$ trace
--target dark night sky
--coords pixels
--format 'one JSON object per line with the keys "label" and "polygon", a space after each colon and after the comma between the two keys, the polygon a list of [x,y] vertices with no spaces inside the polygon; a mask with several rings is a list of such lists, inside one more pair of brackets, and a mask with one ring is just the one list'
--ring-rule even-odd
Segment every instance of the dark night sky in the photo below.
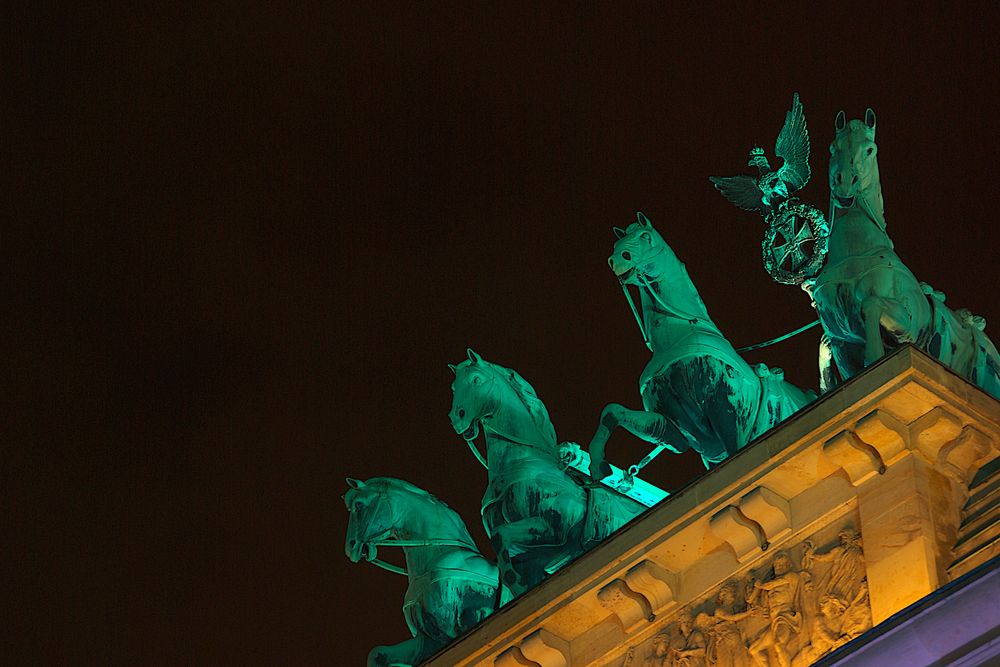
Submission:
{"label": "dark night sky", "polygon": [[[9,22],[1,112],[8,209],[1,246],[8,251],[3,331],[9,377],[2,442],[2,507],[6,654],[31,663],[361,665],[369,646],[406,638],[400,608],[404,579],[344,558],[344,476],[398,475],[449,501],[482,541],[478,508],[486,477],[448,424],[450,372],[468,345],[523,374],[547,405],[561,440],[588,441],[606,401],[638,405],[637,378],[648,356],[607,262],[613,225],[625,226],[642,209],[684,261],[719,327],[738,345],[775,337],[813,318],[804,293],[772,282],[760,266],[760,217],[736,210],[708,185],[707,175],[740,171],[754,141],[771,149],[794,89],[802,96],[813,140],[813,178],[802,197],[826,209],[826,157],[835,113],[875,107],[887,220],[899,254],[917,275],[994,323],[1000,322],[995,193],[1000,117],[996,10],[944,11],[870,3],[865,10],[792,14],[790,5],[704,12],[606,8],[410,7],[347,8],[322,2],[254,9],[237,3],[216,9],[34,10]],[[750,358],[783,367],[793,383],[816,387],[815,332]],[[673,490],[699,471],[694,457],[664,454],[646,477]],[[608,450],[618,464],[637,460],[645,450],[619,435]]]}

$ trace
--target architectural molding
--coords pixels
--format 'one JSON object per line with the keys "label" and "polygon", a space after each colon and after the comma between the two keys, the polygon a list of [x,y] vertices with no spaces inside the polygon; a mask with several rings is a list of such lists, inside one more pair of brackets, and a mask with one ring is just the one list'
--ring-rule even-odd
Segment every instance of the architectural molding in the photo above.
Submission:
{"label": "architectural molding", "polygon": [[[773,665],[785,662],[775,645],[787,640],[789,665],[807,664],[947,584],[996,550],[1000,469],[992,463],[1000,454],[1000,403],[914,348],[904,347],[828,394],[676,494],[656,506],[431,659],[428,665],[482,667],[526,665],[659,666],[668,651],[723,651],[732,665],[753,664],[746,655],[767,656]],[[794,585],[803,591],[789,603],[801,613],[786,638],[782,595],[771,590]]]}

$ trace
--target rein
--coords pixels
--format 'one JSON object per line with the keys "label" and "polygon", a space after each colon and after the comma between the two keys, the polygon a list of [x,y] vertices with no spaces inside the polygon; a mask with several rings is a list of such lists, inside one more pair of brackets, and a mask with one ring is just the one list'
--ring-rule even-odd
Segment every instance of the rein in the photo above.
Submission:
{"label": "rein", "polygon": [[486,458],[481,454],[476,445],[474,438],[466,438],[465,440],[470,449],[476,458],[484,468],[488,469],[488,464]]}
{"label": "rein", "polygon": [[742,347],[736,349],[737,352],[745,352],[770,346],[791,338],[820,324],[820,320],[817,319],[790,332],[769,340],[759,343]]}
{"label": "rein", "polygon": [[[398,547],[439,547],[450,546],[470,549],[470,545],[466,541],[446,539],[401,540],[400,540],[390,538],[364,544],[377,548],[381,546]],[[409,576],[409,574],[405,567],[401,567],[376,558],[367,561],[367,562],[394,573]]]}
{"label": "rein", "polygon": [[[884,222],[880,222],[873,209],[867,197],[857,194],[854,197],[855,202],[860,205],[861,209],[865,214],[876,226],[879,230],[885,233],[886,231]],[[831,235],[833,232],[833,227],[835,216],[835,212],[837,208],[834,204],[834,199],[831,195],[830,202],[829,225]]]}
{"label": "rein", "polygon": [[[770,346],[791,338],[820,324],[821,320],[817,319],[790,332],[763,342],[737,348],[736,352],[745,352]],[[638,274],[642,285],[662,308],[662,313],[667,316],[686,321],[693,325],[699,322],[699,318],[686,316],[682,313],[671,308],[663,301],[642,274]],[[636,307],[632,296],[624,282],[619,279],[620,285],[636,321],[645,344],[648,349],[652,352],[652,343]],[[658,450],[654,457],[660,453]]]}
{"label": "rein", "polygon": [[[698,317],[688,316],[666,304],[652,287],[646,279],[645,275],[637,272],[637,276],[641,282],[640,289],[644,288],[660,306],[664,315],[688,322],[692,325],[696,324],[700,321]],[[652,352],[652,342],[649,336],[636,307],[632,296],[625,282],[619,278],[619,283],[636,321],[645,344],[648,349]]]}
{"label": "rein", "polygon": [[[393,547],[456,547],[476,551],[475,545],[469,540],[464,540],[443,538],[399,539],[393,536],[395,527],[382,532],[383,537],[363,542],[364,546],[373,548],[375,552],[373,556],[377,556],[377,549],[382,546]],[[366,561],[392,573],[410,576],[405,567],[401,567],[374,557]],[[388,504],[391,520],[389,524],[395,526],[398,519],[396,507],[387,495],[381,495],[382,500]]]}
{"label": "rein", "polygon": [[[700,318],[687,315],[667,305],[642,273],[636,273],[640,283],[640,290],[644,288],[661,308],[664,315],[688,322],[693,326],[699,324]],[[821,320],[817,319],[790,332],[763,342],[738,348],[735,352],[745,352],[770,346],[791,338],[820,324]],[[665,444],[658,444],[637,463],[630,466],[624,473],[624,479],[628,482],[665,450],[670,447]],[[619,283],[633,314],[647,349],[653,350],[651,339],[625,282],[619,278]]]}
{"label": "rein", "polygon": [[[491,429],[496,435],[513,443],[531,448],[540,450],[547,453],[551,453],[550,448],[546,447],[500,432],[495,429]],[[489,469],[487,460],[479,450],[474,438],[464,438],[471,451],[484,468]],[[492,369],[488,385],[482,391],[486,392],[492,390],[493,385],[497,382],[496,370]],[[514,393],[525,407],[528,413],[531,414],[530,408],[525,400],[518,391],[514,391]],[[479,417],[479,422],[484,435],[487,427],[483,420],[485,418]],[[486,417],[492,416],[492,413]]]}

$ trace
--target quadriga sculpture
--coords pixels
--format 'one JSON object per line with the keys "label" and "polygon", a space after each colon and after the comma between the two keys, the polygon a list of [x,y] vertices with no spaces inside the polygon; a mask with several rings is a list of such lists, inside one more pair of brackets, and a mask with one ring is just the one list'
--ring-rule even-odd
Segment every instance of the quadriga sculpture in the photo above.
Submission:
{"label": "quadriga sculpture", "polygon": [[386,667],[390,665],[416,665],[493,612],[497,601],[498,571],[494,564],[481,555],[459,515],[428,492],[406,481],[387,477],[376,477],[365,482],[348,478],[349,489],[343,498],[350,514],[345,545],[346,554],[352,562],[366,560],[396,572],[400,569],[377,560],[377,548],[381,546],[401,547],[405,555],[405,571],[409,584],[404,597],[403,613],[413,638],[391,646],[377,646],[368,656],[368,667]]}
{"label": "quadriga sculpture", "polygon": [[[488,469],[488,484],[482,503],[482,516],[486,531],[497,554],[503,584],[516,596],[536,585],[546,576],[610,534],[646,508],[602,487],[587,488],[568,473],[561,461],[555,431],[545,407],[531,386],[515,371],[487,361],[469,348],[466,360],[454,367],[453,404],[449,416],[453,427],[473,448]],[[475,448],[475,440],[481,431],[485,434],[486,454],[484,459]]]}
{"label": "quadriga sculpture", "polygon": [[831,196],[829,245],[826,264],[811,284],[811,291],[825,335],[824,344],[829,349],[821,351],[821,388],[825,390],[837,382],[829,357],[844,380],[885,355],[887,338],[890,346],[911,342],[996,396],[1000,396],[1000,356],[984,333],[985,321],[964,310],[953,312],[944,305],[944,295],[919,282],[895,253],[887,232],[875,141],[876,115],[868,108],[864,120],[846,121],[842,110],[835,120],[836,135],[831,147],[829,178]]}
{"label": "quadriga sculpture", "polygon": [[608,264],[621,283],[639,287],[642,313],[640,325],[653,357],[640,375],[639,388],[645,410],[633,410],[614,403],[606,405],[589,448],[592,477],[602,479],[612,472],[605,460],[605,445],[615,428],[621,427],[649,443],[680,453],[692,448],[700,454],[706,468],[718,463],[813,399],[812,395],[784,381],[781,370],[771,370],[762,364],[752,368],[734,349],[711,319],[685,267],[643,214],[638,212],[637,221],[624,230],[616,228],[617,241]]}

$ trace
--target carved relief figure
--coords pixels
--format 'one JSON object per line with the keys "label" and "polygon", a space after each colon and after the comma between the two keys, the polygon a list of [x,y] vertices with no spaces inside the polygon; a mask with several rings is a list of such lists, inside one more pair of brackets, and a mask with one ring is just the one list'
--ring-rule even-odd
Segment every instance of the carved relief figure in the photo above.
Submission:
{"label": "carved relief figure", "polygon": [[771,572],[761,581],[750,575],[744,582],[733,579],[727,581],[708,599],[696,604],[694,617],[687,609],[678,616],[668,630],[655,636],[639,654],[647,667],[699,666],[712,667],[750,667],[759,666],[804,667],[872,627],[861,535],[850,526],[838,532],[837,543],[820,554],[811,540],[803,541],[801,567],[797,569],[789,551],[780,552],[774,558]]}
{"label": "carved relief figure", "polygon": [[677,631],[681,640],[678,646],[672,646],[670,654],[670,667],[701,667],[706,664],[705,659],[707,642],[703,632],[706,625],[705,614],[700,614],[693,620],[689,612],[684,612],[677,622]]}
{"label": "carved relief figure", "polygon": [[842,636],[842,628],[844,607],[840,600],[834,596],[824,595],[818,600],[817,611],[811,625],[811,643],[797,654],[793,662],[796,666],[812,664],[817,659],[847,641]]}
{"label": "carved relief figure", "polygon": [[634,410],[615,403],[606,406],[589,447],[591,476],[601,480],[612,473],[605,459],[605,445],[618,426],[658,448],[680,453],[692,448],[700,454],[706,467],[715,465],[813,399],[812,395],[784,381],[782,372],[760,365],[754,369],[737,353],[712,320],[685,267],[645,216],[638,212],[637,221],[624,230],[615,228],[618,239],[608,263],[630,299],[627,286],[632,285],[639,289],[642,314],[635,314],[652,357],[640,376],[639,385],[644,410]]}
{"label": "carved relief figure", "polygon": [[[644,667],[704,667],[707,641],[701,629],[707,623],[703,617],[707,618],[706,614],[700,614],[698,619],[692,617],[691,612],[686,609],[681,611],[667,630],[656,635],[651,640],[642,663]],[[631,648],[622,667],[629,667],[636,653]]]}
{"label": "carved relief figure", "polygon": [[803,567],[811,568],[814,561],[832,563],[830,570],[818,583],[818,588],[822,593],[835,596],[847,605],[857,594],[865,579],[865,567],[860,534],[851,529],[843,529],[838,535],[841,544],[832,548],[825,554],[816,553],[814,545],[810,540],[804,541]]}
{"label": "carved relief figure", "polygon": [[738,591],[738,584],[734,581],[728,581],[720,590],[716,598],[717,607],[713,613],[711,625],[706,631],[709,638],[707,649],[707,663],[715,667],[743,667],[750,664],[750,655],[746,646],[746,640],[740,626],[740,622],[762,613],[761,609],[755,607],[741,611],[736,611]]}
{"label": "carved relief figure", "polygon": [[[803,566],[807,568],[813,567],[813,561],[831,563],[830,569],[819,581],[817,587],[821,595],[820,606],[822,611],[823,597],[835,599],[841,608],[837,615],[840,619],[836,627],[848,639],[858,636],[871,627],[871,616],[861,537],[857,532],[851,529],[843,529],[838,536],[841,543],[824,554],[816,553],[812,542],[807,540],[804,544]],[[832,603],[827,601],[828,606],[832,607]]]}
{"label": "carved relief figure", "polygon": [[684,648],[685,638],[680,633],[676,624],[670,627],[670,631],[660,633],[654,636],[652,640],[652,645],[648,660],[643,664],[649,667],[672,667],[673,663],[673,652]]}
{"label": "carved relief figure", "polygon": [[807,587],[811,585],[811,574],[805,571],[795,571],[791,558],[784,551],[776,556],[773,562],[773,577],[767,581],[754,580],[748,602],[752,605],[762,597],[769,623],[763,634],[750,645],[750,653],[759,666],[766,667],[772,663],[768,658],[769,653],[774,656],[773,664],[783,667],[790,667],[792,659],[788,649],[792,639],[799,635],[803,631],[804,597]]}

